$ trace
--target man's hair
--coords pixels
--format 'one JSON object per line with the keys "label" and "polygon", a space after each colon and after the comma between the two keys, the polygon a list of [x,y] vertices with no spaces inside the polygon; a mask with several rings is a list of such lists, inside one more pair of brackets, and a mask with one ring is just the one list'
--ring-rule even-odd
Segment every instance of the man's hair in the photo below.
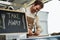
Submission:
{"label": "man's hair", "polygon": [[42,9],[44,5],[43,4],[41,1],[36,1],[32,4],[36,5],[40,5],[41,7]]}

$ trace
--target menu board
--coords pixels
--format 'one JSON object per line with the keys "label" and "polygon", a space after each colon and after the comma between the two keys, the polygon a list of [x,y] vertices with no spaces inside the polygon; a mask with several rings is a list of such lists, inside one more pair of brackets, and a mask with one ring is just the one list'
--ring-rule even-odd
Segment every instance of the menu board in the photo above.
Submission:
{"label": "menu board", "polygon": [[0,33],[16,33],[23,32],[27,32],[27,26],[25,13],[21,12],[16,12],[10,11],[0,10]]}

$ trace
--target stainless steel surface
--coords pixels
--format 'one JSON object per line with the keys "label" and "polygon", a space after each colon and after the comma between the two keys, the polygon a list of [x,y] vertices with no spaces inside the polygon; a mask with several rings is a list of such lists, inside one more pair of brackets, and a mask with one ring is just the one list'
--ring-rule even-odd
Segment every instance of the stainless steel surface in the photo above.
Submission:
{"label": "stainless steel surface", "polygon": [[56,35],[54,36],[48,36],[36,37],[38,36],[29,38],[23,39],[19,39],[22,40],[60,40],[60,35]]}

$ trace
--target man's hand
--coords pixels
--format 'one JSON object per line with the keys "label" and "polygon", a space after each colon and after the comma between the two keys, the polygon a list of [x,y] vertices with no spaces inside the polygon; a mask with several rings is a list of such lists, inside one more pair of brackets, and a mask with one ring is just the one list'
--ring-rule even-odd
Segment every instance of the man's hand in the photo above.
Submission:
{"label": "man's hand", "polygon": [[40,28],[37,28],[34,34],[34,35],[38,36],[40,33]]}
{"label": "man's hand", "polygon": [[28,35],[31,36],[34,34],[31,29],[28,29]]}

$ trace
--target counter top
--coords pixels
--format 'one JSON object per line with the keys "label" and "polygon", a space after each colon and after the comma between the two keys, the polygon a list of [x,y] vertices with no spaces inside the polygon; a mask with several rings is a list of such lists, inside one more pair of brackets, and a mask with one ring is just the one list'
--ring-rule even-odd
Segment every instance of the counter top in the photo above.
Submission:
{"label": "counter top", "polygon": [[60,35],[55,35],[53,36],[31,36],[28,38],[25,39],[42,39],[53,38],[60,37]]}

